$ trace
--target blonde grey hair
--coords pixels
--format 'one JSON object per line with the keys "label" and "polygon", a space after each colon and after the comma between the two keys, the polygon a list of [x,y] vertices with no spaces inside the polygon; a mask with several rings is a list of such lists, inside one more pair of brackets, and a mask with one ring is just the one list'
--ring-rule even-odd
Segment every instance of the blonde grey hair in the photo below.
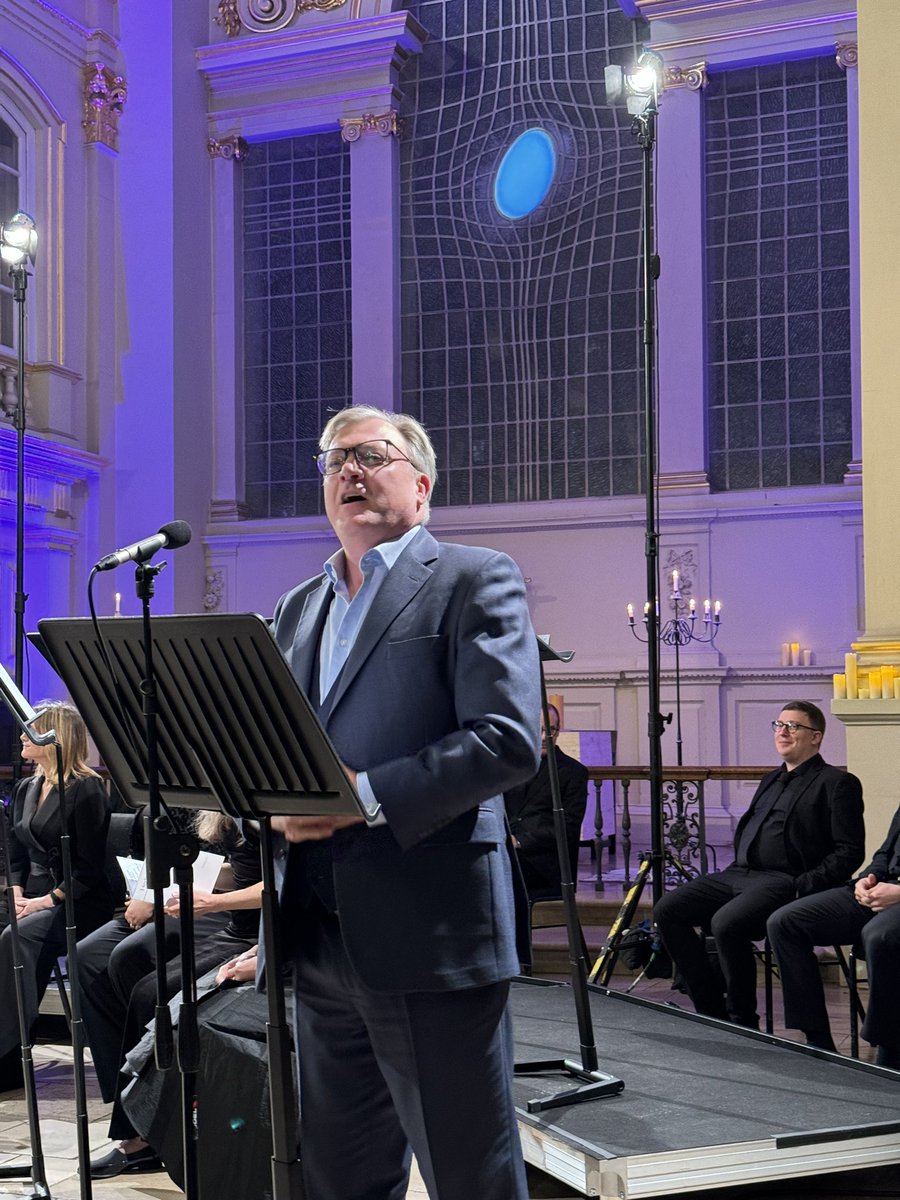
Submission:
{"label": "blonde grey hair", "polygon": [[[97,772],[89,766],[87,760],[89,752],[86,725],[78,712],[70,703],[48,700],[38,704],[38,715],[31,728],[37,733],[45,733],[54,730],[62,753],[63,780],[96,776]],[[54,754],[47,766],[37,768],[37,773],[43,774],[51,785],[58,786],[57,761]]]}
{"label": "blonde grey hair", "polygon": [[[351,405],[334,414],[323,429],[319,443],[320,450],[330,449],[335,441],[348,426],[367,420],[379,420],[392,426],[400,436],[403,443],[398,448],[406,454],[416,471],[426,475],[429,480],[429,501],[437,482],[437,473],[435,452],[428,433],[418,420],[406,413],[388,411],[369,405]],[[426,504],[426,521],[431,505]]]}

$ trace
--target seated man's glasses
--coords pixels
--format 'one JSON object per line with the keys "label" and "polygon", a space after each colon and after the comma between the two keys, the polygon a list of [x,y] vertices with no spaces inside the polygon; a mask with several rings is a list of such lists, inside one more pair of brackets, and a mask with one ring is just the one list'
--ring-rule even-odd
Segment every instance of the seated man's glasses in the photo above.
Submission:
{"label": "seated man's glasses", "polygon": [[[349,447],[334,447],[320,452],[314,456],[318,470],[324,476],[336,474],[341,470],[351,453],[359,466],[365,469],[374,469],[396,460],[410,461],[393,443],[386,439],[379,439],[362,443]],[[393,457],[390,450],[397,451]]]}
{"label": "seated man's glasses", "polygon": [[814,732],[820,732],[812,727],[804,725],[794,721],[786,722],[779,720],[774,720],[770,723],[774,732],[785,730],[794,733],[801,729],[803,729]]}

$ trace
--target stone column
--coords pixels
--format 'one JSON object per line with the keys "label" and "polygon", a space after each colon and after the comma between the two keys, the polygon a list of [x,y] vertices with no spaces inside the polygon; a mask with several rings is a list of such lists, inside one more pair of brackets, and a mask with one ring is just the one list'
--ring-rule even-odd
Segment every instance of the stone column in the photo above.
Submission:
{"label": "stone column", "polygon": [[[900,163],[889,149],[900,140],[900,109],[889,73],[881,71],[884,47],[900,39],[900,7],[873,0],[858,0],[859,288],[865,611],[864,633],[853,649],[859,650],[862,664],[900,663],[900,561],[897,551],[896,513],[897,459],[900,448],[900,405],[897,392],[896,317],[900,309],[900,279],[892,265],[900,260]],[[835,701],[832,711],[847,727],[847,765],[863,780],[869,854],[881,841],[898,802],[896,763],[900,757],[900,701]]]}
{"label": "stone column", "polygon": [[399,120],[395,109],[340,120],[342,139],[350,144],[351,168],[352,324],[352,398],[354,404],[369,404],[392,410],[399,407],[401,392],[399,250]]}
{"label": "stone column", "polygon": [[666,81],[659,112],[658,127],[656,193],[660,199],[657,214],[657,246],[662,264],[658,287],[659,471],[659,492],[709,492],[706,464],[706,407],[705,292],[704,165],[702,91],[706,81],[705,63],[686,68],[667,66]]}

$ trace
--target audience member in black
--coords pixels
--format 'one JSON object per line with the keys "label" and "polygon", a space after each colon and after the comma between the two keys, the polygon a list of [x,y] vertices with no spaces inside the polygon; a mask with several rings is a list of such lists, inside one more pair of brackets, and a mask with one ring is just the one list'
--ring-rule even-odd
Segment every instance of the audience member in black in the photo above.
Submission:
{"label": "audience member in black", "polygon": [[[776,750],[784,764],[762,779],[750,806],[735,828],[735,861],[723,871],[700,876],[666,893],[655,906],[654,915],[659,931],[699,1013],[758,1028],[756,974],[752,942],[764,938],[768,916],[794,898],[820,892],[845,880],[861,862],[865,848],[861,782],[853,775],[825,764],[819,752],[826,721],[819,707],[807,701],[789,701],[772,723]],[[725,985],[725,995],[706,950],[706,932],[713,936]]]}
{"label": "audience member in black", "polygon": [[[123,915],[99,929],[78,946],[84,1026],[103,1100],[115,1103],[108,1134],[117,1144],[90,1165],[93,1178],[109,1178],[121,1173],[158,1169],[158,1157],[136,1134],[117,1100],[122,1081],[120,1070],[128,1051],[140,1040],[156,1005],[155,940],[151,904],[131,899]],[[262,884],[258,834],[250,823],[244,823],[243,837],[232,820],[219,813],[205,812],[198,816],[197,832],[205,849],[226,854],[233,872],[234,890],[212,894],[194,890],[195,961],[198,976],[257,943]],[[166,904],[167,999],[173,997],[181,988],[179,905],[177,897]]]}
{"label": "audience member in black", "polygon": [[[504,800],[520,867],[530,898],[537,899],[544,895],[559,895],[561,879],[554,824],[548,760],[548,739],[544,730],[542,717],[542,756],[538,772],[530,781],[505,793]],[[556,743],[560,728],[560,715],[555,706],[549,705],[549,713],[551,725],[549,742],[553,747],[558,772],[562,805],[564,809],[567,839],[573,876],[577,867],[577,850],[587,801],[588,771],[582,764],[559,749]]]}
{"label": "audience member in black", "polygon": [[900,1070],[900,1016],[896,1007],[900,986],[900,808],[892,820],[887,836],[868,866],[856,878],[845,885],[799,899],[777,910],[769,919],[767,930],[781,975],[786,1026],[804,1031],[808,1044],[827,1050],[834,1050],[815,945],[851,945],[861,940],[865,955],[869,989],[863,1037],[876,1047],[876,1063]]}
{"label": "audience member in black", "polygon": [[[40,747],[22,734],[22,759],[35,765],[34,773],[16,784],[9,807],[9,881],[16,906],[27,1024],[32,1027],[54,963],[66,950],[66,926],[60,842],[62,831],[55,746]],[[109,814],[106,791],[98,775],[87,765],[88,747],[86,729],[78,712],[67,703],[45,702],[33,727],[38,734],[55,729],[62,751],[62,767],[67,805],[76,921],[79,937],[87,934],[109,918],[113,910],[113,898],[104,863]],[[21,1049],[10,933],[7,926],[0,937],[0,1091],[22,1085]]]}

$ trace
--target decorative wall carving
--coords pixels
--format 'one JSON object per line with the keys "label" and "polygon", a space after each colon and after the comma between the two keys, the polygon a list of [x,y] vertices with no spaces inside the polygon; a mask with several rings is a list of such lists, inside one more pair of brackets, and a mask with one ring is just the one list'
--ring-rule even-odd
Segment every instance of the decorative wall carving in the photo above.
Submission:
{"label": "decorative wall carving", "polygon": [[222,27],[228,37],[237,37],[243,28],[253,32],[273,32],[288,26],[296,15],[306,12],[325,12],[344,7],[349,0],[220,0],[217,8],[216,23]]}
{"label": "decorative wall carving", "polygon": [[209,137],[207,144],[208,153],[211,158],[221,158],[227,160],[241,161],[247,156],[249,149],[248,143],[238,135],[234,134],[220,139]]}
{"label": "decorative wall carving", "polygon": [[123,77],[114,73],[109,67],[99,61],[84,66],[83,126],[86,144],[102,144],[113,150],[118,150],[118,124],[127,96],[127,86]]}
{"label": "decorative wall carving", "polygon": [[708,82],[707,65],[706,61],[701,62],[685,67],[675,65],[666,68],[664,83],[666,89],[679,88],[683,87],[693,91],[701,90],[706,87]]}
{"label": "decorative wall carving", "polygon": [[850,68],[854,68],[858,66],[858,45],[855,41],[845,43],[837,43],[835,47],[835,56],[837,64],[841,69],[846,70]]}
{"label": "decorative wall carving", "polygon": [[399,136],[400,130],[400,123],[397,111],[392,109],[377,115],[369,113],[357,118],[341,118],[340,123],[342,141],[352,143],[358,141],[365,133],[374,132],[383,137]]}
{"label": "decorative wall carving", "polygon": [[209,612],[218,610],[223,599],[225,582],[223,569],[212,569],[206,572],[205,582],[204,607]]}

